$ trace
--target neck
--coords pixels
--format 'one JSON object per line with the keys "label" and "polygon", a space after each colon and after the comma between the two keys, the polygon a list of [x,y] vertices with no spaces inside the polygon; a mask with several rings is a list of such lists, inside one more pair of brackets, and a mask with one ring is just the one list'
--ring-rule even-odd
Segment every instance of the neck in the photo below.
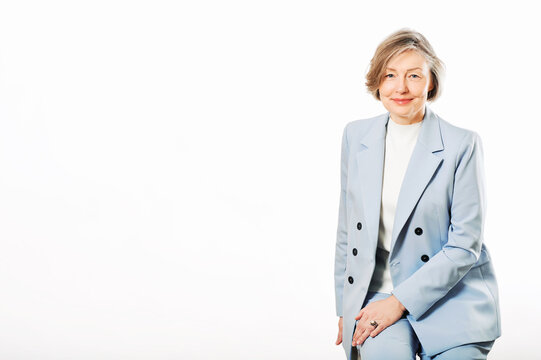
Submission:
{"label": "neck", "polygon": [[425,110],[423,107],[419,112],[412,114],[402,116],[400,115],[394,114],[390,114],[391,119],[396,123],[402,125],[408,125],[423,121]]}

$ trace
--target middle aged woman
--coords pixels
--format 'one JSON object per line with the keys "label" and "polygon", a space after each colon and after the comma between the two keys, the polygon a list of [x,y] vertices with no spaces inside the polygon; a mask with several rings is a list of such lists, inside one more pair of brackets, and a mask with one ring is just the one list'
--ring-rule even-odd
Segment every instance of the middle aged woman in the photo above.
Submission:
{"label": "middle aged woman", "polygon": [[388,36],[377,48],[367,75],[367,87],[389,112],[372,118],[349,122],[343,132],[341,162],[341,189],[335,259],[336,313],[340,317],[337,344],[342,343],[348,359],[355,359],[358,352],[363,360],[413,360],[418,355],[423,359],[485,359],[495,340],[501,334],[497,284],[489,253],[485,245],[483,232],[486,204],[484,187],[483,150],[481,139],[476,132],[455,126],[441,118],[428,107],[427,102],[435,100],[440,94],[443,65],[424,36],[409,29],[402,29]]}

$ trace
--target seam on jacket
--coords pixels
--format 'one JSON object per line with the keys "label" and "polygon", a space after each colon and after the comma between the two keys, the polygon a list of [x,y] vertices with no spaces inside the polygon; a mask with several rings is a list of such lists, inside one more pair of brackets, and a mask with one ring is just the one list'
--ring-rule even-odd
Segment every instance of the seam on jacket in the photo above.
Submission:
{"label": "seam on jacket", "polygon": [[[455,160],[455,175],[456,173],[456,172],[458,164],[458,158],[461,153],[462,155],[461,149],[462,145],[467,137],[469,136],[468,132],[466,132],[465,136],[464,136],[459,145]],[[453,184],[454,185],[454,182],[453,180]],[[453,186],[453,188],[455,187]]]}
{"label": "seam on jacket", "polygon": [[501,320],[499,308],[498,303],[494,294],[488,285],[485,279],[484,269],[483,269],[485,265],[490,264],[491,267],[492,265],[491,261],[488,261],[488,262],[484,264],[479,267],[479,271],[483,280],[484,283],[492,298],[494,302],[495,308],[497,314],[498,324],[498,332],[501,333]]}

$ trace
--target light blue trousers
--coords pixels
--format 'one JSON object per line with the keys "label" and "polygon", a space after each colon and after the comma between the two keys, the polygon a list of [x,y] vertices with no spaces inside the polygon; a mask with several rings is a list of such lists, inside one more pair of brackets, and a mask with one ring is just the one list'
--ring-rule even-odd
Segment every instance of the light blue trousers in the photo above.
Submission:
{"label": "light blue trousers", "polygon": [[[434,356],[427,356],[413,329],[406,318],[404,316],[394,324],[383,331],[374,338],[368,337],[363,345],[357,346],[357,350],[361,356],[361,360],[415,360],[417,353],[421,360],[485,360],[495,341],[466,344],[448,350]],[[363,306],[364,308],[369,302],[380,300],[390,296],[390,294],[369,292]]]}

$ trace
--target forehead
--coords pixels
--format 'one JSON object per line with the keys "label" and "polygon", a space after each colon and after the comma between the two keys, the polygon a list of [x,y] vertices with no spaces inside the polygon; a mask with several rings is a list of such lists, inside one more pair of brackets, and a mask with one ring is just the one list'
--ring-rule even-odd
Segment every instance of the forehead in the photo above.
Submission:
{"label": "forehead", "polygon": [[387,68],[391,68],[397,70],[409,69],[413,68],[418,67],[424,70],[428,69],[428,63],[423,55],[414,50],[408,50],[392,57],[387,64]]}

